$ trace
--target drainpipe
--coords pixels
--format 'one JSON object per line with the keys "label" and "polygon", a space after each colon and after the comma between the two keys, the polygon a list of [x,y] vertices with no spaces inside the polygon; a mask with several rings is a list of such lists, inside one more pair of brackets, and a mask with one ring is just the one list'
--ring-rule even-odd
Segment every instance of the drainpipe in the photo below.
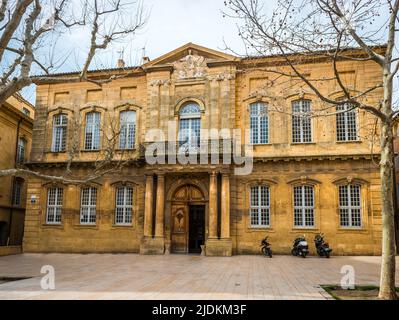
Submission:
{"label": "drainpipe", "polygon": [[[10,243],[10,239],[12,228],[11,229],[12,224],[13,212],[13,196],[16,178],[15,175],[12,180],[10,196],[10,202],[11,204],[9,216],[8,234],[7,241],[7,247]],[[15,149],[14,168],[18,167],[17,166],[18,156],[18,147],[19,137],[20,127],[23,120],[21,117],[18,121],[17,127],[16,140]]]}

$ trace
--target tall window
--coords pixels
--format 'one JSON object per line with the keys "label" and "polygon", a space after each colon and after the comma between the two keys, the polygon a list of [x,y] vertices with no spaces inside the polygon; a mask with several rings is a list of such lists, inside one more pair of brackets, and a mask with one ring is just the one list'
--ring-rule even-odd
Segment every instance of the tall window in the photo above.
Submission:
{"label": "tall window", "polygon": [[18,141],[17,159],[17,163],[20,164],[24,163],[25,159],[26,141],[24,138],[19,138]]}
{"label": "tall window", "polygon": [[313,186],[302,185],[304,186],[294,186],[294,227],[314,227],[314,190]]}
{"label": "tall window", "polygon": [[311,100],[299,100],[292,103],[292,109],[293,113],[292,118],[292,132],[293,136],[292,138],[294,143],[301,143],[312,142],[311,113]]}
{"label": "tall window", "polygon": [[96,222],[96,207],[97,189],[93,187],[86,187],[88,188],[83,188],[81,192],[81,202],[80,223],[83,224],[95,224]]}
{"label": "tall window", "polygon": [[61,214],[63,199],[63,189],[61,188],[55,187],[57,188],[52,188],[48,189],[48,197],[47,208],[46,223],[51,224],[57,224],[61,223]]}
{"label": "tall window", "polygon": [[134,111],[125,111],[120,113],[120,124],[121,128],[120,137],[120,149],[133,149],[135,145],[135,141],[136,119],[136,112]]}
{"label": "tall window", "polygon": [[337,141],[354,141],[358,140],[357,130],[356,111],[350,104],[337,105],[336,109],[337,113],[336,117],[337,137]]}
{"label": "tall window", "polygon": [[133,188],[129,187],[118,187],[116,194],[116,207],[115,224],[120,225],[130,225],[132,222],[133,195]]}
{"label": "tall window", "polygon": [[179,146],[191,148],[198,148],[200,145],[200,133],[201,123],[200,116],[201,118],[200,108],[197,104],[191,103],[184,106],[180,111],[179,134]]}
{"label": "tall window", "polygon": [[21,205],[22,190],[23,184],[23,179],[19,178],[15,178],[14,181],[13,188],[12,201],[12,205],[19,206]]}
{"label": "tall window", "polygon": [[264,144],[268,143],[268,122],[267,105],[263,103],[258,102],[250,105],[250,140],[251,144]]}
{"label": "tall window", "polygon": [[55,152],[60,152],[65,151],[66,147],[66,139],[67,129],[68,119],[66,114],[58,114],[53,117],[53,130],[52,151]]}
{"label": "tall window", "polygon": [[361,197],[360,193],[361,187],[358,185],[346,185],[344,186],[339,186],[339,199],[340,221],[340,225],[343,227],[361,227]]}
{"label": "tall window", "polygon": [[268,186],[251,186],[250,203],[250,208],[251,226],[256,227],[264,227],[270,225],[270,194]]}
{"label": "tall window", "polygon": [[96,112],[91,112],[86,115],[85,141],[85,149],[88,150],[98,150],[100,147],[100,123],[101,117],[100,113]]}

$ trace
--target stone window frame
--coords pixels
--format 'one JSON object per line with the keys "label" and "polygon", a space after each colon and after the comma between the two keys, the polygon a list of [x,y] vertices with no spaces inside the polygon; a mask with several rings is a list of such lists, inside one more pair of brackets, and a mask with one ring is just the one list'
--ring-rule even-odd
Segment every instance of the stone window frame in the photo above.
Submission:
{"label": "stone window frame", "polygon": [[[136,229],[136,226],[138,226],[139,212],[139,189],[138,191],[139,185],[132,181],[125,180],[123,181],[116,181],[111,184],[112,189],[113,203],[114,204],[111,216],[112,226],[114,228],[127,228]],[[116,224],[116,212],[117,204],[116,206],[117,189],[120,187],[129,187],[133,189],[132,220],[131,224]]]}
{"label": "stone window frame", "polygon": [[[321,182],[315,179],[311,178],[307,176],[301,176],[301,177],[291,180],[287,182],[291,187],[290,208],[290,217],[291,221],[292,231],[296,232],[299,231],[316,232],[320,230],[321,220],[320,214],[320,202]],[[314,205],[313,208],[313,216],[314,226],[295,226],[294,199],[294,187],[298,186],[312,186],[313,188]]]}
{"label": "stone window frame", "polygon": [[[294,117],[298,117],[298,115],[295,115],[294,110],[293,110],[295,105],[298,103],[301,109],[300,114],[304,113],[302,112],[303,106],[304,108],[304,103],[309,103],[309,112],[311,113],[313,109],[313,100],[309,99],[301,98],[291,101],[291,143],[294,144],[306,144],[314,142],[314,128],[313,121],[312,117],[309,117],[310,125],[310,141],[304,141],[305,137],[305,133],[303,123],[300,118],[300,120],[299,129],[300,141],[293,141],[295,140],[294,133]],[[308,136],[306,133],[306,137]]]}
{"label": "stone window frame", "polygon": [[296,92],[294,93],[289,93],[283,97],[285,104],[285,108],[288,112],[287,119],[288,134],[287,139],[288,139],[287,143],[288,143],[292,146],[313,145],[318,143],[318,137],[319,133],[317,130],[317,121],[311,117],[311,142],[293,142],[292,118],[292,107],[294,102],[300,100],[311,100],[311,110],[318,110],[319,106],[319,101],[317,97],[314,93],[308,92]]}
{"label": "stone window frame", "polygon": [[[254,146],[259,145],[266,145],[270,144],[270,117],[271,119],[269,112],[269,103],[264,100],[259,100],[259,99],[255,101],[248,104],[248,110],[249,130],[250,136],[249,138],[250,144]],[[255,142],[251,141],[252,137],[251,126],[251,117],[252,119],[251,110],[252,106],[256,105],[260,105],[258,104],[264,105],[266,110],[266,116],[265,116],[267,123],[266,138],[267,142],[260,142],[261,132],[260,118],[263,116],[259,115],[257,117],[258,121],[257,125],[259,142]]]}
{"label": "stone window frame", "polygon": [[[79,225],[82,226],[89,226],[94,227],[98,225],[99,215],[98,213],[99,211],[98,205],[100,196],[99,188],[98,186],[90,185],[84,185],[79,188],[79,195],[80,193],[79,202],[79,212],[78,216],[79,220]],[[90,222],[90,213],[88,216],[88,221],[82,223],[82,212],[83,206],[82,204],[83,190],[90,188],[97,190],[96,191],[96,200],[95,205],[88,204],[88,208],[96,207],[95,208],[95,222]],[[92,196],[90,191],[90,194],[89,199],[91,200]]]}
{"label": "stone window frame", "polygon": [[[54,154],[61,154],[67,152],[69,149],[71,141],[70,140],[72,133],[70,129],[71,122],[74,117],[74,110],[72,109],[72,105],[57,105],[47,112],[46,129],[48,139],[46,139],[46,152]],[[53,134],[54,120],[54,116],[58,115],[63,114],[67,115],[68,120],[66,137],[65,146],[65,151],[56,151],[58,152],[53,151]]]}
{"label": "stone window frame", "polygon": [[[67,148],[68,136],[68,125],[69,119],[68,114],[63,112],[55,113],[52,117],[52,131],[51,148],[51,152],[56,153],[58,153],[65,152]],[[61,123],[56,125],[55,121],[57,117],[61,117],[63,116],[67,117],[66,118],[66,124]],[[60,137],[60,141],[56,141],[56,128],[60,128],[62,132],[62,136]],[[56,151],[55,147],[57,142],[59,143],[59,147]],[[64,141],[64,145],[62,148],[63,140]]]}
{"label": "stone window frame", "polygon": [[26,162],[27,148],[28,143],[27,139],[23,136],[19,136],[18,138],[17,149],[17,158],[16,156],[17,162],[16,160],[17,165],[22,165]]}
{"label": "stone window frame", "polygon": [[[277,185],[276,181],[269,179],[258,178],[260,179],[253,179],[249,181],[244,185],[245,191],[245,198],[244,202],[245,206],[245,215],[244,213],[246,230],[249,232],[263,232],[265,231],[274,232],[274,227],[276,219],[276,201],[274,201],[275,193],[275,189]],[[250,203],[251,199],[251,188],[256,186],[267,186],[269,189],[269,226],[255,226],[251,224],[251,207]]]}
{"label": "stone window frame", "polygon": [[117,119],[117,125],[118,131],[120,128],[120,121],[121,113],[124,112],[129,111],[133,111],[136,113],[135,130],[135,141],[134,148],[132,149],[120,149],[120,138],[118,138],[118,150],[124,151],[128,151],[127,152],[136,150],[141,143],[142,139],[141,138],[142,127],[141,126],[141,116],[142,107],[134,103],[129,102],[125,102],[127,103],[119,104],[113,108],[113,111]]}
{"label": "stone window frame", "polygon": [[[348,233],[352,232],[359,233],[369,232],[369,215],[371,214],[370,209],[370,182],[359,177],[346,176],[348,177],[341,177],[333,180],[332,182],[335,186],[335,200],[336,220],[335,224],[338,232],[341,233]],[[350,227],[341,226],[340,219],[339,191],[339,186],[347,185],[350,184],[355,184],[360,186],[361,206],[361,227]]]}
{"label": "stone window frame", "polygon": [[176,143],[179,144],[179,140],[180,118],[181,120],[180,113],[181,109],[183,108],[190,103],[198,105],[200,110],[199,114],[201,115],[199,116],[200,122],[200,130],[205,128],[205,122],[206,122],[204,118],[205,112],[205,106],[204,102],[200,99],[193,97],[186,97],[182,99],[181,99],[175,104],[174,111],[174,115],[177,126],[176,127]]}
{"label": "stone window frame", "polygon": [[[263,103],[269,107],[272,100],[270,97],[266,96],[259,95],[253,96],[252,95],[242,100],[245,111],[243,116],[244,122],[244,127],[240,129],[245,131],[245,138],[254,148],[263,146],[267,146],[271,145],[274,140],[274,124],[275,118],[274,120],[273,112],[268,109],[267,111],[268,115],[268,142],[264,143],[254,144],[250,143],[251,138],[250,125],[250,105],[258,103]],[[249,136],[246,138],[247,132]]]}
{"label": "stone window frame", "polygon": [[11,199],[11,205],[14,207],[23,207],[24,184],[26,183],[26,180],[20,177],[15,177],[13,180],[12,190]]}
{"label": "stone window frame", "polygon": [[[104,127],[106,127],[106,118],[105,116],[107,111],[106,108],[96,104],[87,104],[80,109],[81,127],[80,150],[83,152],[101,152],[103,147],[104,131]],[[99,149],[86,149],[85,141],[86,135],[86,115],[93,112],[100,113],[100,130],[99,145]]]}
{"label": "stone window frame", "polygon": [[[336,117],[332,117],[334,123],[330,122],[329,124],[333,128],[334,132],[331,133],[334,135],[332,138],[334,142],[340,144],[355,143],[361,143],[362,141],[361,135],[362,127],[362,123],[365,121],[364,116],[361,111],[358,108],[355,110],[356,114],[356,122],[357,136],[357,140],[339,141],[337,138],[337,134],[338,134]],[[328,97],[329,99],[337,101],[341,101],[345,99],[344,94],[342,90],[338,90],[329,94]],[[351,89],[348,89],[349,93],[353,96],[354,96],[360,93],[359,91]]]}
{"label": "stone window frame", "polygon": [[[48,185],[44,185],[45,193],[45,213],[43,217],[43,225],[50,226],[59,226],[63,224],[63,215],[65,200],[65,186],[57,184],[46,184]],[[51,189],[61,189],[62,191],[62,202],[60,208],[61,206],[61,220],[58,222],[49,222],[47,218],[48,218],[48,214],[49,202],[48,204],[50,188]]]}

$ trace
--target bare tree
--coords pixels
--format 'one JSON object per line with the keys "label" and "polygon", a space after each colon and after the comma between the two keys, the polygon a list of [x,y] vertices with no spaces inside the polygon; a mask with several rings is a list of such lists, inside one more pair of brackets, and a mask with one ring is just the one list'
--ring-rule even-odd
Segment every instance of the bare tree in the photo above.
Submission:
{"label": "bare tree", "polygon": [[[398,299],[395,290],[395,235],[393,187],[394,154],[393,147],[393,124],[399,112],[393,108],[394,79],[399,69],[399,61],[396,43],[399,27],[399,0],[356,0],[352,1],[340,0],[278,0],[275,11],[270,11],[270,3],[266,8],[266,1],[258,0],[232,0],[224,2],[227,7],[225,15],[239,20],[238,29],[248,52],[257,55],[279,54],[284,60],[284,64],[289,67],[289,71],[283,72],[271,67],[266,67],[262,70],[284,77],[295,78],[318,97],[326,105],[322,112],[334,109],[338,105],[346,104],[351,106],[350,110],[363,110],[373,115],[379,123],[380,155],[380,165],[382,205],[382,260],[379,297],[383,299]],[[354,92],[341,76],[339,68],[340,61],[373,61],[382,69],[381,78],[378,84],[361,92]],[[301,67],[302,63],[310,63],[316,55],[325,59],[330,63],[334,75],[333,79],[311,79]],[[318,81],[336,81],[342,93],[342,99],[338,101],[331,98],[319,89]],[[372,99],[366,99],[373,94],[379,94],[381,98],[377,103],[371,103]],[[352,47],[358,50],[347,50]]]}
{"label": "bare tree", "polygon": [[[111,72],[100,79],[90,78],[89,69],[93,63],[96,56],[107,49],[113,44],[127,39],[129,35],[133,35],[144,26],[148,18],[141,1],[105,0],[2,0],[0,4],[0,106],[10,97],[36,82],[45,80],[47,83],[88,81],[100,86],[117,78],[128,75],[129,71],[125,70],[116,76]],[[115,153],[119,133],[116,126],[111,125],[112,121],[104,128],[103,147],[96,160],[92,171],[85,177],[74,177],[71,167],[78,154],[79,144],[79,136],[81,121],[75,118],[70,122],[69,130],[75,134],[71,139],[67,162],[64,173],[58,176],[48,175],[22,167],[0,170],[0,177],[8,175],[19,176],[33,176],[64,183],[86,183],[97,179],[102,175],[118,170],[127,163],[127,156],[120,153]],[[79,72],[66,77],[52,77],[51,74],[57,72],[62,66],[75,52],[72,44],[67,44],[68,35],[73,34],[87,35],[86,52]]]}

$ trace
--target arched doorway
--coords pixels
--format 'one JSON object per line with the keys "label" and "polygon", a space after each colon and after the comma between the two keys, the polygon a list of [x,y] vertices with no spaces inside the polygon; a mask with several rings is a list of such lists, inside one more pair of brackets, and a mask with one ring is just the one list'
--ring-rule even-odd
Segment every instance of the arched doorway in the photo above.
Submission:
{"label": "arched doorway", "polygon": [[201,253],[201,247],[199,247],[205,243],[205,220],[206,202],[204,194],[199,187],[191,184],[186,184],[177,188],[172,197],[171,216],[171,250],[175,253]]}

